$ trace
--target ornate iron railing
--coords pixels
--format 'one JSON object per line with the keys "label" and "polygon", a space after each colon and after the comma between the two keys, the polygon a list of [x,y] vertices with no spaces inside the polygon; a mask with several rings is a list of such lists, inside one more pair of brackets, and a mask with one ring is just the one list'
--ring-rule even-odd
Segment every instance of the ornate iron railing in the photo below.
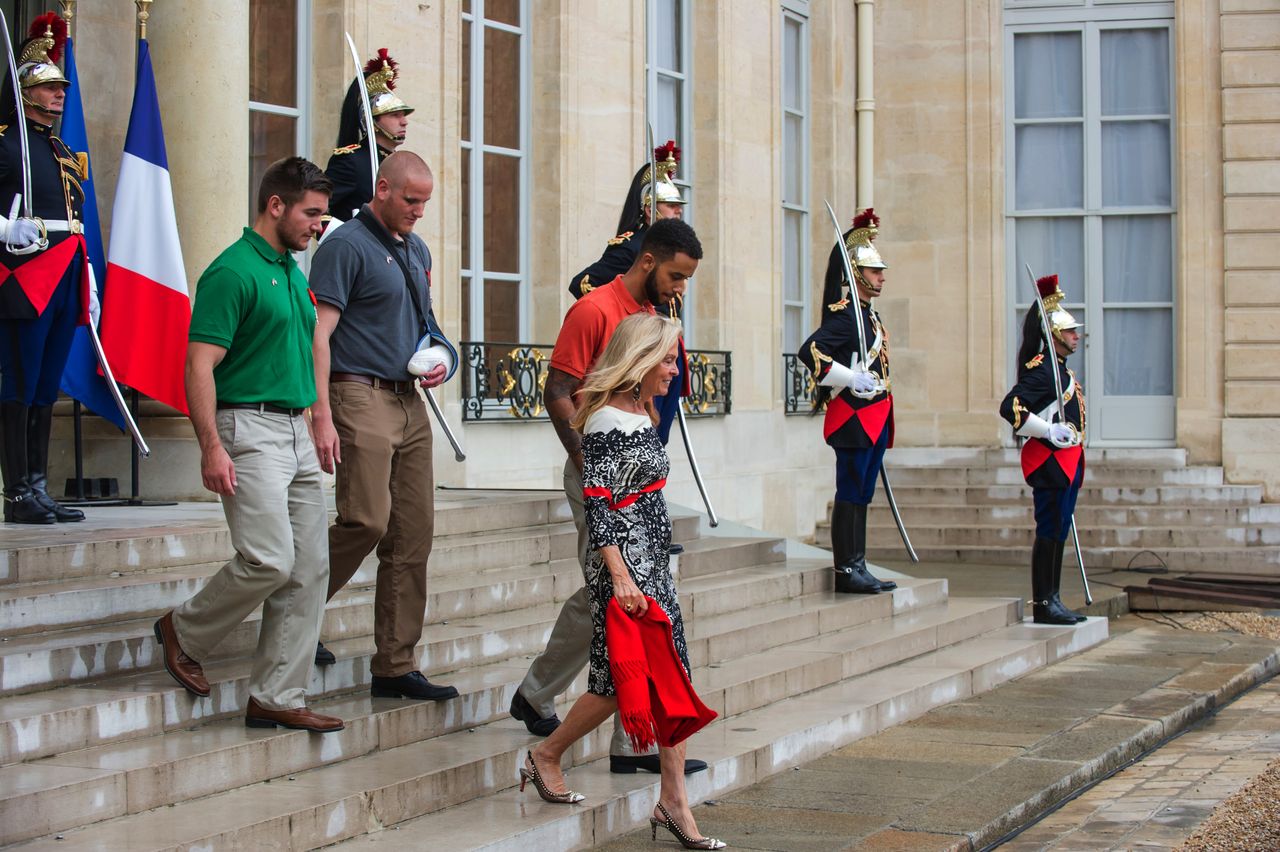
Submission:
{"label": "ornate iron railing", "polygon": [[[546,344],[482,341],[462,341],[459,347],[462,363],[462,420],[469,422],[535,421],[549,419],[542,399],[553,345]],[[711,350],[688,351],[692,394],[684,400],[686,417],[724,416],[731,412],[731,352]]]}
{"label": "ornate iron railing", "polygon": [[784,414],[789,415],[810,414],[812,408],[816,387],[811,370],[794,354],[782,354],[783,362]]}

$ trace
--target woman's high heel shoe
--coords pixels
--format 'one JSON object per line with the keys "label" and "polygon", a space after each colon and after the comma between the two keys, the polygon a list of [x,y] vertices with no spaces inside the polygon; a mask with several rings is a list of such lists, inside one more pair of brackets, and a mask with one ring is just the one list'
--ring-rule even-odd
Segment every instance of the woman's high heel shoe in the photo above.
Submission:
{"label": "woman's high heel shoe", "polygon": [[704,850],[717,850],[726,848],[726,844],[722,841],[710,837],[692,838],[688,837],[678,823],[674,821],[660,802],[655,805],[665,820],[660,820],[654,817],[650,817],[652,839],[656,841],[656,832],[658,827],[663,827],[672,833],[685,849]]}
{"label": "woman's high heel shoe", "polygon": [[[575,804],[583,801],[585,796],[571,790],[561,793],[554,793],[549,790],[542,779],[530,752],[528,752],[526,765],[521,767],[519,771],[521,776],[520,791],[523,792],[527,782],[532,781],[540,797],[546,802],[561,804]],[[718,847],[695,847],[699,848],[720,848]]]}

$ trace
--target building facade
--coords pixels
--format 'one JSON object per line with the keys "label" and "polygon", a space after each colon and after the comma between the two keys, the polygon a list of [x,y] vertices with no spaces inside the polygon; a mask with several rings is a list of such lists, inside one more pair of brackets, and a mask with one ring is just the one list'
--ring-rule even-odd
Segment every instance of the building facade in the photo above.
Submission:
{"label": "building facade", "polygon": [[[1272,500],[1280,494],[1280,471],[1271,449],[1280,437],[1280,13],[1271,0],[731,0],[450,0],[429,5],[370,0],[158,0],[148,22],[184,255],[192,291],[202,269],[247,223],[251,187],[267,163],[292,152],[326,162],[352,66],[342,33],[349,32],[365,59],[384,45],[401,63],[399,95],[414,106],[406,147],[423,155],[436,173],[436,190],[419,230],[434,252],[433,297],[444,328],[469,354],[465,373],[438,394],[469,458],[460,465],[438,438],[437,481],[456,486],[556,487],[564,456],[540,408],[539,378],[570,297],[569,277],[597,257],[610,236],[631,176],[645,157],[647,128],[684,149],[678,176],[705,253],[686,305],[686,333],[698,367],[689,431],[719,515],[792,536],[810,533],[833,488],[831,466],[818,421],[805,415],[808,379],[789,356],[820,319],[821,280],[833,235],[824,200],[847,222],[858,207],[873,203],[883,222],[878,244],[891,269],[880,308],[891,334],[898,446],[999,446],[1011,440],[995,409],[1011,379],[1019,317],[1031,295],[1024,268],[1057,273],[1089,333],[1080,367],[1089,392],[1090,441],[1099,446],[1182,446],[1195,462],[1224,464],[1229,481],[1265,482]],[[134,19],[121,4],[77,3],[73,24],[103,220],[107,225],[132,90]],[[199,497],[198,455],[186,420],[144,407],[155,456],[141,464],[144,496]],[[86,420],[86,473],[128,479],[128,446],[109,426]],[[695,507],[700,501],[674,434],[671,499]],[[8,2],[9,18],[21,20],[30,4]]]}

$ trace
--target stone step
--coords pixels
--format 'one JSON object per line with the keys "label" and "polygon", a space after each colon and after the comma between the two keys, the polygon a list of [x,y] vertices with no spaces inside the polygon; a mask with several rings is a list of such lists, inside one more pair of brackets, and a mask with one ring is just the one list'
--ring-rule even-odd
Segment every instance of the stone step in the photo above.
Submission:
{"label": "stone step", "polygon": [[[213,660],[205,667],[213,692],[205,699],[190,698],[161,668],[101,680],[89,686],[69,686],[42,692],[0,698],[0,765],[179,728],[238,712],[245,705],[248,664],[245,659]],[[842,598],[837,604],[815,605],[817,590],[798,600],[769,596],[767,589],[783,590],[772,574],[750,567],[734,571],[737,586],[762,603],[751,629],[752,611],[711,614],[692,622],[688,631],[690,660],[722,659],[729,654],[753,652],[785,640],[837,628],[840,617],[886,617],[889,613],[874,614],[874,607],[892,605],[888,596],[875,596],[884,603],[859,604]],[[416,651],[421,669],[431,676],[541,652],[559,610],[559,604],[550,602],[428,625]],[[334,665],[314,669],[307,693],[312,696],[335,695],[367,687],[374,642],[368,633],[325,643],[338,659]],[[929,605],[946,597],[945,580],[910,580],[894,598],[905,608]],[[821,560],[797,560],[765,566],[797,572],[811,589],[830,590],[830,570]],[[721,595],[725,578],[704,577],[705,591],[693,580],[681,597],[696,609],[716,611],[710,599]],[[560,589],[569,593],[578,588],[565,577]],[[814,615],[801,612],[807,605],[814,605]],[[561,573],[570,574],[567,562]],[[150,658],[159,660],[153,647]]]}
{"label": "stone step", "polygon": [[[1132,487],[1143,487],[1165,485],[1223,485],[1223,468],[1206,466],[1178,467],[1097,466],[1090,463],[1086,471],[1086,484],[1094,486],[1108,485]],[[920,467],[887,465],[895,491],[901,486],[928,486],[943,487],[959,485],[1022,485],[1025,479],[1019,465],[1009,466],[972,467],[968,466],[942,466]]]}
{"label": "stone step", "polygon": [[[1258,485],[1222,485],[1218,486],[1168,485],[1134,488],[1106,485],[1091,485],[1087,481],[1080,491],[1079,502],[1087,506],[1145,506],[1182,507],[1259,505],[1262,499],[1262,488]],[[894,495],[901,505],[1000,505],[1030,502],[1031,489],[1025,485],[961,485],[942,487],[905,485],[900,487],[895,484]]]}
{"label": "stone step", "polygon": [[678,558],[678,575],[682,580],[719,573],[747,566],[781,562],[785,560],[785,539],[759,536],[747,537],[716,536],[683,541],[685,550]]}
{"label": "stone step", "polygon": [[[884,669],[733,717],[733,725],[717,724],[696,736],[691,746],[712,764],[708,771],[686,779],[691,803],[719,797],[919,715],[936,706],[985,691],[1005,680],[1106,640],[1106,619],[1092,619],[1074,628],[1009,627],[906,664]],[[574,808],[541,803],[527,790],[520,794],[514,787],[395,825],[385,818],[388,812],[372,803],[366,812],[369,822],[383,830],[353,836],[337,845],[336,849],[399,849],[419,838],[463,838],[467,849],[520,852],[529,848],[567,850],[590,848],[647,823],[658,794],[658,781],[650,776],[613,776],[603,761],[574,769],[569,782],[589,798]],[[508,783],[514,783],[514,766],[509,770]]]}
{"label": "stone step", "polygon": [[[169,570],[82,578],[46,583],[21,583],[0,587],[0,623],[4,623],[7,637],[102,623],[116,623],[167,611],[192,596],[223,565],[222,561],[177,567]],[[495,569],[538,564],[575,555],[577,538],[571,521],[496,533],[473,533],[436,537],[429,563],[429,578],[434,581],[453,576],[470,576]],[[715,544],[695,548],[689,560],[701,572],[719,571]],[[371,552],[353,578],[350,587],[369,587],[376,581],[377,557]],[[698,516],[685,513],[673,516],[673,529],[692,544],[696,542]]]}
{"label": "stone step", "polygon": [[[145,825],[167,811],[138,812],[174,802],[173,815],[222,799],[246,801],[256,793],[285,804],[274,792],[281,787],[292,792],[325,789],[347,801],[360,792],[389,809],[379,817],[386,825],[509,787],[517,758],[530,739],[521,725],[503,717],[513,681],[521,674],[494,668],[481,677],[479,692],[467,691],[459,713],[411,702],[357,700],[325,705],[350,720],[347,732],[318,738],[297,732],[244,737],[244,729],[227,722],[163,738],[163,752],[145,743],[96,749],[41,761],[48,786],[37,791],[32,783],[10,810],[28,815],[34,829],[44,828],[51,810],[68,826],[128,813],[138,815],[94,826],[66,837],[76,848],[100,848],[130,822],[136,836],[153,836]],[[696,665],[694,675],[705,701],[728,719],[841,681],[850,669],[862,672],[910,657],[918,658],[902,668],[930,671],[972,663],[957,656],[931,658],[944,640],[958,641],[1005,627],[1016,614],[1016,601],[945,602],[910,614],[911,624],[894,625],[898,643],[884,643],[885,622],[832,634],[830,647],[810,641],[794,648],[775,648],[708,671]],[[969,686],[1006,676],[1043,664],[1051,640],[1047,637],[993,654],[985,646],[983,663],[970,673]],[[288,815],[293,826],[320,818],[327,842],[369,826],[357,813],[335,835],[332,812],[325,801],[310,801]],[[42,807],[45,802],[65,803],[68,785],[83,794],[95,783],[106,806],[73,814]],[[233,837],[220,827],[214,845],[262,843],[263,815],[250,810]],[[573,753],[573,763],[589,762],[607,752],[607,738],[596,735]],[[877,643],[882,649],[898,645],[899,657],[880,655],[880,665],[869,665],[867,648]],[[318,840],[300,841],[296,835],[290,839],[294,848],[312,848]],[[89,780],[84,770],[124,775]],[[1052,639],[1058,653],[1067,639],[1065,631]],[[55,766],[71,771],[57,784]],[[876,598],[864,598],[850,603],[862,608]],[[178,778],[178,788],[163,782]],[[183,801],[209,795],[199,802]]]}
{"label": "stone step", "polygon": [[[460,699],[445,704],[351,697],[315,703],[316,708],[339,716],[348,722],[346,731],[317,738],[302,732],[247,731],[239,718],[218,721],[197,728],[65,753],[39,761],[0,768],[0,789],[13,788],[14,794],[0,800],[0,812],[11,811],[29,827],[4,831],[11,841],[209,795],[378,751],[385,751],[493,723],[512,728],[505,714],[515,685],[525,673],[522,659],[472,668],[450,677]],[[924,592],[944,585],[933,581],[919,584],[914,595],[846,596],[825,592],[804,602],[808,610],[836,617],[823,632],[814,632],[789,646],[779,644],[724,663],[707,664],[691,640],[690,658],[703,700],[726,717],[887,665],[1008,624],[1021,612],[1013,600],[948,601],[935,593],[932,603],[912,609]],[[599,736],[591,750],[579,751],[577,760],[594,759],[608,743]]]}
{"label": "stone step", "polygon": [[[900,467],[971,466],[981,467],[1018,466],[1020,459],[1019,450],[1015,448],[933,447],[896,447],[887,454],[886,462],[893,470]],[[1187,451],[1182,448],[1100,448],[1088,447],[1088,465],[1101,467],[1126,466],[1178,468],[1187,467]]]}
{"label": "stone step", "polygon": [[[1280,504],[1269,503],[1249,506],[1202,506],[1180,507],[1148,506],[1097,506],[1076,504],[1076,521],[1082,526],[1243,526],[1280,525]],[[906,520],[924,519],[935,525],[974,525],[999,523],[1011,525],[1030,525],[1035,515],[1029,498],[1024,503],[995,505],[913,504]],[[884,520],[892,524],[892,515],[886,503],[878,499],[870,505],[869,521],[873,524]]]}
{"label": "stone step", "polygon": [[[1078,534],[1083,547],[1202,548],[1268,547],[1280,544],[1280,526],[1263,528],[1212,526],[1151,527],[1107,526],[1085,525],[1077,520]],[[1017,525],[995,524],[960,526],[943,526],[922,523],[920,513],[902,513],[914,546],[964,545],[993,547],[1006,546],[1029,546],[1034,534],[1032,521]],[[884,548],[901,542],[898,531],[891,518],[877,518],[875,522],[868,521],[868,548]]]}
{"label": "stone step", "polygon": [[[45,582],[95,576],[162,570],[187,565],[225,561],[233,551],[220,508],[216,503],[184,504],[172,510],[181,520],[169,525],[139,526],[135,508],[92,508],[85,523],[6,531],[0,554],[0,584],[23,582]],[[436,492],[435,534],[442,537],[504,531],[572,520],[567,503],[561,492],[448,492]]]}
{"label": "stone step", "polygon": [[[1086,567],[1089,571],[1163,566],[1172,571],[1205,571],[1219,573],[1277,576],[1280,572],[1280,548],[1272,547],[1205,548],[1173,548],[1158,551],[1145,547],[1084,547]],[[959,562],[997,565],[1030,563],[1030,538],[1024,547],[1001,547],[953,545],[935,547],[914,545],[920,560],[924,562]],[[896,564],[903,560],[902,544],[900,539],[893,544],[868,549],[868,557]],[[1068,541],[1065,571],[1076,571],[1074,553]]]}

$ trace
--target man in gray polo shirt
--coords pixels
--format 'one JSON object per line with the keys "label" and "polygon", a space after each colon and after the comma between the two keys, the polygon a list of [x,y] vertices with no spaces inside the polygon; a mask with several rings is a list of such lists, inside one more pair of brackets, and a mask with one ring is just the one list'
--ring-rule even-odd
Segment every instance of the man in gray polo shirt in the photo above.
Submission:
{"label": "man in gray polo shirt", "polygon": [[415,382],[431,389],[451,377],[451,370],[439,365],[418,380],[406,368],[424,337],[447,345],[431,311],[430,281],[431,255],[424,241],[411,233],[434,189],[433,173],[418,155],[397,151],[381,163],[373,198],[353,220],[326,237],[313,260],[310,283],[318,301],[314,351],[318,401],[312,406],[315,441],[322,469],[336,473],[337,519],[329,528],[330,598],[350,580],[365,557],[376,547],[378,556],[374,620],[376,652],[371,662],[373,696],[442,700],[457,696],[455,688],[431,684],[418,669],[415,648],[423,630],[426,602],[426,567],[432,545],[434,516],[431,426]]}

